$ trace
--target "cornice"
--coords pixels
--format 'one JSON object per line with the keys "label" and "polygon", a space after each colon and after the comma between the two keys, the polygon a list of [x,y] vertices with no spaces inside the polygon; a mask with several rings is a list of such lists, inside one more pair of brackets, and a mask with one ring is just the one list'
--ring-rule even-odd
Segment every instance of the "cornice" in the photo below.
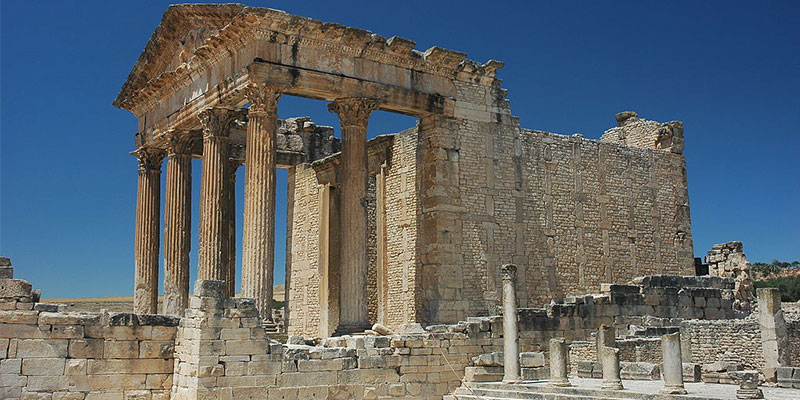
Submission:
{"label": "cornice", "polygon": [[[452,79],[489,84],[494,84],[497,69],[502,67],[503,63],[492,60],[484,64],[465,59],[467,54],[438,47],[432,47],[423,52],[414,49],[415,42],[397,37],[385,38],[369,31],[292,15],[278,10],[248,7],[236,4],[221,5],[176,5],[169,8],[112,105],[140,115],[157,105],[161,99],[190,84],[198,76],[252,41],[264,39],[279,43],[296,45],[351,57],[356,57]],[[221,25],[227,16],[232,15],[228,23],[196,49],[188,60],[173,70],[161,72],[158,76],[152,76],[158,71],[150,71],[165,63],[159,59],[167,57],[163,49],[169,48],[168,42],[178,40],[179,33],[188,31],[187,27],[175,21],[191,10],[196,10],[192,15],[196,24]]]}

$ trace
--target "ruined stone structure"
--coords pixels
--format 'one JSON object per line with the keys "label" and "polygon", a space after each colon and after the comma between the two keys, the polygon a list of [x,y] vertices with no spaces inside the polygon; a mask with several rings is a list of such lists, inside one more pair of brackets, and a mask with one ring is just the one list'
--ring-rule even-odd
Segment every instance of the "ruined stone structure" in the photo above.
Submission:
{"label": "ruined stone structure", "polygon": [[[596,140],[524,129],[513,115],[495,72],[504,65],[494,60],[482,64],[466,59],[465,54],[436,47],[420,52],[412,41],[290,15],[274,10],[231,5],[183,5],[170,7],[113,104],[139,117],[135,154],[140,162],[136,233],[136,312],[155,312],[160,239],[159,182],[163,157],[168,157],[164,242],[166,313],[177,315],[187,306],[191,158],[203,159],[198,278],[228,281],[227,294],[233,293],[233,174],[240,164],[245,169],[242,295],[255,298],[263,316],[267,318],[273,280],[275,167],[289,168],[289,209],[287,235],[287,318],[289,333],[326,336],[362,331],[376,321],[396,330],[413,324],[452,323],[476,315],[488,315],[499,309],[502,291],[501,264],[513,261],[518,267],[517,293],[522,307],[540,306],[555,298],[598,290],[601,283],[622,282],[647,274],[692,274],[693,259],[681,122],[649,122],[628,111],[617,116],[618,125]],[[341,150],[329,131],[304,131],[298,124],[287,142],[278,131],[277,102],[282,94],[325,100],[341,122]],[[371,111],[392,111],[420,118],[416,126],[401,133],[365,140]]]}

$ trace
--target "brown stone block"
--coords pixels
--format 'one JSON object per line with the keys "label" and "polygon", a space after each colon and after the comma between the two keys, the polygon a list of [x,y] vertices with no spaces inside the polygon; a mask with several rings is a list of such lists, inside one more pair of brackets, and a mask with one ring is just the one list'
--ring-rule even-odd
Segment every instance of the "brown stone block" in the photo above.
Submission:
{"label": "brown stone block", "polygon": [[37,324],[38,318],[38,311],[13,310],[15,311],[0,311],[0,323],[15,324]]}
{"label": "brown stone block", "polygon": [[96,391],[116,390],[117,391],[143,388],[146,384],[146,374],[112,374],[108,375],[88,375],[88,383],[91,390]]}
{"label": "brown stone block", "polygon": [[17,345],[16,357],[21,358],[66,358],[68,353],[68,341],[63,339],[53,339],[49,340],[37,339],[20,339]]}
{"label": "brown stone block", "polygon": [[115,340],[106,340],[104,343],[104,347],[103,354],[104,358],[139,358],[139,342],[134,340],[125,340],[121,341]]}
{"label": "brown stone block", "polygon": [[69,357],[74,358],[103,358],[103,345],[104,341],[101,339],[73,339],[69,341]]}

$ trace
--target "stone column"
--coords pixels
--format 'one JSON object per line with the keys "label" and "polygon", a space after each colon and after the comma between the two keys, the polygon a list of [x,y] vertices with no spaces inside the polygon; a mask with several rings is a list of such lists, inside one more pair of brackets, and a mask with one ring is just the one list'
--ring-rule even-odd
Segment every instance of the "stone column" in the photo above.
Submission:
{"label": "stone column", "polygon": [[237,115],[234,111],[222,108],[211,108],[201,112],[199,116],[203,126],[203,161],[201,187],[199,235],[198,280],[225,280],[227,276],[228,257],[227,232],[227,200],[225,192],[227,176],[230,127]]}
{"label": "stone column", "polygon": [[276,157],[277,105],[280,94],[276,87],[252,84],[245,89],[245,93],[250,102],[247,132],[245,162],[245,192],[244,197],[242,295],[256,299],[256,305],[262,318],[272,320],[273,279],[274,257]]}
{"label": "stone column", "polygon": [[563,338],[554,338],[549,341],[550,361],[550,380],[549,384],[552,386],[563,387],[571,386],[567,376],[567,351],[566,340]]}
{"label": "stone column", "polygon": [[779,290],[775,288],[761,288],[757,289],[758,309],[758,317],[760,326],[762,346],[762,351],[764,358],[764,367],[763,372],[767,381],[773,382],[777,381],[777,367],[790,365],[788,355],[788,335],[787,328],[781,305],[781,296]]}
{"label": "stone column", "polygon": [[598,350],[601,364],[603,378],[602,389],[617,390],[622,390],[623,387],[620,376],[620,372],[619,349],[605,346],[601,346]]}
{"label": "stone column", "polygon": [[662,368],[662,372],[664,380],[664,387],[660,392],[664,394],[686,394],[687,392],[684,387],[683,379],[681,346],[680,337],[680,332],[663,335],[661,341],[663,361]]}
{"label": "stone column", "polygon": [[167,173],[164,226],[164,289],[163,314],[182,316],[184,311],[188,306],[191,234],[191,204],[192,146],[194,142],[189,132],[173,131],[168,135],[168,146]]}
{"label": "stone column", "polygon": [[236,273],[236,216],[235,212],[236,194],[236,174],[238,169],[241,164],[240,160],[229,159],[227,177],[226,181],[227,185],[226,193],[227,199],[227,206],[228,224],[227,229],[228,251],[227,274],[225,292],[225,296],[230,297],[235,297],[236,291],[235,283]]}
{"label": "stone column", "polygon": [[503,286],[503,326],[504,368],[504,373],[503,382],[510,383],[520,382],[519,349],[517,310],[517,302],[515,290],[516,273],[517,269],[515,265],[510,264],[506,264],[501,267]]}
{"label": "stone column", "polygon": [[159,259],[160,193],[160,182],[161,166],[164,154],[161,150],[142,147],[131,153],[136,156],[139,164],[138,173],[137,202],[135,226],[135,242],[134,246],[135,268],[134,312],[140,314],[157,314],[157,298]]}
{"label": "stone column", "polygon": [[340,300],[340,322],[336,334],[347,334],[362,331],[369,328],[366,279],[367,269],[367,224],[366,199],[368,180],[368,162],[366,146],[367,125],[370,113],[377,108],[377,103],[368,99],[356,98],[338,99],[329,105],[329,111],[337,113],[340,119],[342,131],[342,158],[340,175],[342,192],[341,197],[341,233]]}

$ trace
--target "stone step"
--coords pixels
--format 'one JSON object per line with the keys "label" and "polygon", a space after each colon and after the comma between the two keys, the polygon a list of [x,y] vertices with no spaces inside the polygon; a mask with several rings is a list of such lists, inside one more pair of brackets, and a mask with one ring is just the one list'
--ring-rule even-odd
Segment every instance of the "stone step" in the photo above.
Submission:
{"label": "stone step", "polygon": [[469,388],[462,386],[443,398],[447,400],[483,399],[512,400],[564,400],[568,399],[591,400],[659,400],[676,398],[698,400],[708,400],[709,397],[693,394],[678,396],[671,396],[654,393],[646,393],[629,390],[602,390],[597,388],[577,387],[552,387],[541,381],[536,382],[525,382],[521,384],[508,384],[500,382],[468,382]]}

